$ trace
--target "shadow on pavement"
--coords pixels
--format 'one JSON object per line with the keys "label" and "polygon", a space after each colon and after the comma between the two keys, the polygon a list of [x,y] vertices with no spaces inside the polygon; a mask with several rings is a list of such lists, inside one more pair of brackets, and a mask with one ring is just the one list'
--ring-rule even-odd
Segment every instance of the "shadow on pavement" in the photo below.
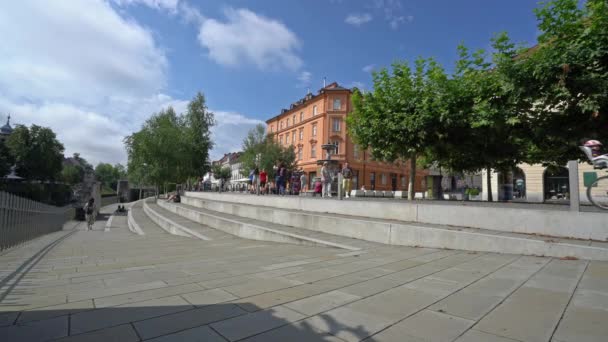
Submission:
{"label": "shadow on pavement", "polygon": [[[308,319],[306,315],[282,306],[262,310],[250,303],[232,303],[192,306],[180,296],[172,296],[148,301],[158,303],[167,302],[166,306],[162,305],[146,306],[145,302],[126,304],[120,307],[112,307],[96,309],[90,308],[91,300],[74,304],[61,304],[65,309],[47,309],[43,308],[26,311],[5,311],[0,313],[0,341],[6,341],[130,341],[219,341],[277,341],[300,342],[343,341],[336,335],[349,341],[362,340],[372,335],[360,325],[349,326],[338,321],[328,314],[321,314]],[[0,304],[0,310],[9,309]],[[170,305],[181,301],[182,305]],[[370,338],[365,341],[374,341]]]}

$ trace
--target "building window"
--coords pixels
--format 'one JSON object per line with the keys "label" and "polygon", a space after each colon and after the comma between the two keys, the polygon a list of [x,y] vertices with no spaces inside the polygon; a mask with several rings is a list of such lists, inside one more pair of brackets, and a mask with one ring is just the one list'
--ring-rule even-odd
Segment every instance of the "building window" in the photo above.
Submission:
{"label": "building window", "polygon": [[402,188],[405,188],[407,183],[406,182],[406,177],[402,175],[401,178],[401,184]]}
{"label": "building window", "polygon": [[341,100],[339,99],[334,99],[333,104],[333,109],[336,110],[340,110],[341,108]]}
{"label": "building window", "polygon": [[270,126],[270,131],[271,133],[274,132],[274,126]]}
{"label": "building window", "polygon": [[312,126],[312,136],[317,136],[317,126],[318,125],[314,124]]}
{"label": "building window", "polygon": [[313,116],[317,115],[317,105],[315,105],[313,106],[313,110],[312,114]]}
{"label": "building window", "polygon": [[296,115],[294,114],[292,118],[292,121],[295,126],[296,120]]}
{"label": "building window", "polygon": [[312,145],[311,146],[311,158],[316,158],[316,145],[314,144]]}
{"label": "building window", "polygon": [[280,121],[280,129],[283,129],[283,121]]}
{"label": "building window", "polygon": [[332,124],[333,132],[340,132],[341,120],[342,119],[337,118],[333,118],[332,120]]}
{"label": "building window", "polygon": [[359,149],[358,145],[355,144],[353,147],[353,156],[355,159],[359,159]]}
{"label": "building window", "polygon": [[286,119],[286,127],[289,127],[289,119],[290,118]]}
{"label": "building window", "polygon": [[298,150],[298,160],[302,160],[302,149],[303,151],[302,147],[299,147]]}
{"label": "building window", "polygon": [[370,190],[375,190],[375,172],[371,172],[370,174],[370,178],[371,188]]}
{"label": "building window", "polygon": [[281,136],[283,135],[279,136],[279,142],[282,146],[283,142],[283,136]]}
{"label": "building window", "polygon": [[301,123],[304,119],[304,112],[300,112],[300,121]]}
{"label": "building window", "polygon": [[340,153],[340,142],[336,140],[336,141],[331,142],[332,144],[336,146],[336,147],[333,153],[338,154]]}
{"label": "building window", "polygon": [[292,143],[295,144],[296,138],[296,133],[294,130],[292,133]]}
{"label": "building window", "polygon": [[299,140],[302,141],[304,136],[304,131],[305,130],[301,129],[299,131]]}
{"label": "building window", "polygon": [[387,178],[385,173],[382,173],[381,176],[381,183],[382,185],[386,185],[387,183]]}

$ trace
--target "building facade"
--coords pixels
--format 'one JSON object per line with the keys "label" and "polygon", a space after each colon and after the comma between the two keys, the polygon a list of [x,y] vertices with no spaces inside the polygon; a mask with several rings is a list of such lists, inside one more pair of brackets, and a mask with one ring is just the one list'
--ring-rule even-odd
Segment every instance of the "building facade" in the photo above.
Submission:
{"label": "building facade", "polygon": [[[334,82],[320,89],[316,95],[309,93],[303,98],[292,104],[289,109],[283,109],[280,114],[266,121],[268,134],[272,134],[277,142],[285,147],[294,146],[296,154],[297,165],[308,177],[310,187],[315,177],[320,176],[320,168],[316,160],[325,159],[321,145],[330,143],[336,145],[336,151],[331,158],[338,161],[342,165],[347,161],[354,171],[353,182],[353,189],[358,189],[364,186],[368,190],[406,190],[408,186],[409,169],[407,163],[386,163],[373,160],[369,152],[356,146],[348,136],[345,119],[352,110],[351,97],[351,90],[343,87]],[[422,180],[426,175],[424,170],[417,170],[416,185],[416,191],[422,191]]]}
{"label": "building facade", "polygon": [[0,142],[4,142],[13,131],[13,129],[10,124],[10,115],[8,115],[6,124],[4,126],[0,127]]}

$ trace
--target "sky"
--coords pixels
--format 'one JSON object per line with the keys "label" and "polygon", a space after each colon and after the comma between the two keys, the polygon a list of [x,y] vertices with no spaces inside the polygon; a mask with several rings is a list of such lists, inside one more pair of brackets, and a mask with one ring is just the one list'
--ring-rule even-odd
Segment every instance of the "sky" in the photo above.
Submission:
{"label": "sky", "polygon": [[199,91],[205,95],[209,109],[215,113],[217,123],[212,131],[216,147],[210,152],[213,160],[228,152],[238,151],[248,130],[274,116],[307,93],[308,89],[316,93],[322,86],[324,78],[349,87],[372,88],[371,73],[398,60],[411,61],[420,56],[436,58],[449,72],[457,59],[456,47],[460,42],[472,49],[489,49],[491,36],[505,30],[515,42],[534,46],[538,32],[533,10],[537,0],[170,0],[22,0],[17,1],[0,1],[0,126],[5,123],[7,114],[11,115],[11,124],[39,125],[52,128],[66,148],[65,155],[70,156],[76,152],[93,164],[103,162],[127,164],[127,157],[123,143],[124,137],[140,129],[146,119],[163,108],[171,106],[179,113],[185,111],[188,102]]}

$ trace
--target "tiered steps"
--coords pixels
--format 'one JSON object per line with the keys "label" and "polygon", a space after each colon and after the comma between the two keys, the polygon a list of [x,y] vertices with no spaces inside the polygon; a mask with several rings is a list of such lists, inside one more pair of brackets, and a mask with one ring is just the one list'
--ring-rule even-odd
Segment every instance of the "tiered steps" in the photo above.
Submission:
{"label": "tiered steps", "polygon": [[158,201],[157,204],[179,216],[187,218],[190,220],[236,236],[248,239],[288,243],[303,245],[322,246],[340,248],[354,251],[378,247],[380,244],[362,240],[300,228],[287,226],[224,213],[200,208],[182,203],[171,203],[164,201]]}
{"label": "tiered steps", "polygon": [[348,238],[347,249],[369,248],[356,241],[364,241],[384,244],[427,247],[503,253],[597,260],[608,260],[608,243],[584,240],[546,237],[527,234],[495,231],[483,229],[414,223],[392,220],[372,219],[360,216],[353,216],[296,210],[212,200],[187,196],[182,196],[182,203],[178,204],[163,202],[162,206],[183,217],[241,237],[270,241],[287,242],[275,237],[272,241],[267,231],[278,232],[283,236],[290,234],[313,239],[320,236],[327,242]]}
{"label": "tiered steps", "polygon": [[[219,230],[213,229],[187,219],[181,216],[177,215],[155,203],[155,199],[148,199],[144,201],[144,210],[149,219],[153,221],[167,232],[174,235],[178,235],[203,240],[205,241],[231,238],[233,237]],[[161,199],[159,203],[167,202]]]}

